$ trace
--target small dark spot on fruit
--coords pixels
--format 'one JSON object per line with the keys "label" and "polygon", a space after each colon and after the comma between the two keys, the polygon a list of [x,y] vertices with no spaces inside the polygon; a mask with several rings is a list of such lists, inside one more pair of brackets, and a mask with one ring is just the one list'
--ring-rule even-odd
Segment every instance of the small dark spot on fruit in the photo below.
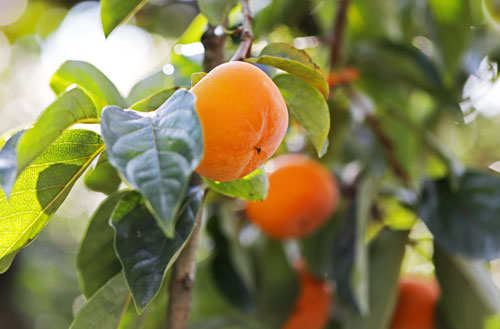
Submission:
{"label": "small dark spot on fruit", "polygon": [[256,146],[255,149],[256,149],[258,154],[262,153],[261,152],[261,148],[260,148]]}

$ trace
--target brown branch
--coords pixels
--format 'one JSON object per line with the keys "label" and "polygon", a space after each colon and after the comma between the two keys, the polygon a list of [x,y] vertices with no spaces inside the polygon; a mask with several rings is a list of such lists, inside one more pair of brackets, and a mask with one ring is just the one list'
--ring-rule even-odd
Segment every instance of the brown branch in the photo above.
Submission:
{"label": "brown branch", "polygon": [[217,66],[225,62],[225,53],[224,53],[226,37],[224,33],[218,36],[215,32],[215,27],[209,24],[208,24],[206,29],[202,36],[201,41],[204,47],[205,51],[203,63],[203,68],[206,73],[210,71]]}
{"label": "brown branch", "polygon": [[231,61],[240,61],[250,57],[251,53],[251,49],[253,41],[253,36],[252,25],[251,23],[252,19],[249,5],[248,0],[241,0],[241,4],[243,13],[243,27],[242,25],[240,44],[237,50],[231,59]]}
{"label": "brown branch", "polygon": [[379,122],[364,102],[360,100],[359,96],[350,85],[345,85],[344,88],[351,99],[362,111],[365,119],[371,129],[381,144],[386,159],[394,174],[399,177],[405,186],[410,186],[410,177],[408,173],[396,157],[392,142],[382,129]]}
{"label": "brown branch", "polygon": [[169,285],[169,298],[167,320],[167,329],[187,329],[194,283],[196,268],[196,253],[200,232],[203,203],[203,201],[196,217],[195,225],[187,243],[173,266],[173,271]]}
{"label": "brown branch", "polygon": [[349,6],[350,0],[339,0],[336,16],[335,23],[333,27],[333,37],[330,48],[330,72],[332,72],[335,66],[340,58],[340,50],[342,45],[344,33],[346,22],[347,10]]}

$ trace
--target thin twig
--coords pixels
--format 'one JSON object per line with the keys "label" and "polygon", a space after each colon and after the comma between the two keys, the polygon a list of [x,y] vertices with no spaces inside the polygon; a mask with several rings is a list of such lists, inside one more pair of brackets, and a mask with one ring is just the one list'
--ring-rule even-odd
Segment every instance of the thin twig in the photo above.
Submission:
{"label": "thin twig", "polygon": [[248,0],[241,0],[241,3],[243,15],[243,22],[242,26],[240,44],[237,50],[231,59],[231,61],[240,61],[250,57],[252,44],[253,43],[252,18]]}
{"label": "thin twig", "polygon": [[410,186],[410,178],[407,172],[396,157],[392,142],[382,129],[379,122],[372,112],[360,98],[354,89],[349,85],[343,85],[349,97],[363,112],[364,118],[373,132],[380,142],[386,159],[393,172],[397,175],[406,186]]}
{"label": "thin twig", "polygon": [[347,10],[349,6],[350,0],[340,0],[338,4],[336,15],[335,23],[333,27],[333,37],[330,48],[330,72],[332,72],[335,66],[340,58],[340,50],[342,45],[344,33],[346,22]]}

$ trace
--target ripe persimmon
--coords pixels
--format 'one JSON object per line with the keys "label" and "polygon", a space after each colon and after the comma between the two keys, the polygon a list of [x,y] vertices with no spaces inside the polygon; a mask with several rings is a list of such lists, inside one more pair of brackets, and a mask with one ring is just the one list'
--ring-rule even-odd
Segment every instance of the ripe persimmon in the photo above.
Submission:
{"label": "ripe persimmon", "polygon": [[241,178],[251,173],[271,157],[280,144],[286,132],[288,125],[288,113],[286,104],[280,91],[269,76],[256,66],[243,62],[230,62],[218,66],[211,71],[190,90],[196,97],[196,109],[202,126],[204,142],[204,156],[196,171],[201,175],[207,178],[218,181],[230,181]]}
{"label": "ripe persimmon", "polygon": [[310,274],[301,262],[297,266],[297,270],[300,286],[299,294],[295,303],[294,308],[290,316],[285,323],[282,329],[323,329],[328,322],[331,313],[333,302],[333,290],[331,284],[327,281],[315,277]]}
{"label": "ripe persimmon", "polygon": [[258,226],[268,235],[275,238],[297,238],[307,235],[322,225],[337,206],[339,194],[335,178],[328,170],[317,161],[302,155],[297,154],[281,156],[273,160],[270,166],[273,170],[269,172],[269,188],[267,198],[263,201],[247,202],[246,213],[249,219]]}
{"label": "ripe persimmon", "polygon": [[391,329],[431,329],[435,328],[434,324],[435,318],[435,312],[436,304],[440,293],[438,283],[434,280],[429,280],[421,278],[413,278],[410,277],[400,280],[398,287],[398,297],[396,307],[393,316]]}

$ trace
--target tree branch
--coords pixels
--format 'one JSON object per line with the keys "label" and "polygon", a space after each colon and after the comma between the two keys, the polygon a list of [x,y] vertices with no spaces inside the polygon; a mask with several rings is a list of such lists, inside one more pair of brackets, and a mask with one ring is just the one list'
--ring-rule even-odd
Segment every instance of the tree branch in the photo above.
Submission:
{"label": "tree branch", "polygon": [[242,25],[240,44],[237,50],[231,59],[231,61],[240,61],[251,56],[251,49],[253,41],[253,36],[252,25],[251,23],[252,19],[249,5],[248,0],[241,0],[241,4],[243,13],[243,27]]}
{"label": "tree branch", "polygon": [[330,48],[330,72],[332,72],[335,66],[340,58],[340,50],[342,45],[344,32],[345,27],[346,23],[347,10],[350,4],[350,0],[339,0],[336,16],[335,23],[333,27],[333,37]]}
{"label": "tree branch", "polygon": [[187,243],[173,266],[173,271],[169,285],[169,298],[167,320],[167,329],[188,329],[189,316],[196,269],[196,252],[198,244],[201,223],[201,219],[203,211],[203,200],[196,218],[195,225]]}
{"label": "tree branch", "polygon": [[344,87],[351,100],[356,103],[362,111],[365,119],[371,129],[381,144],[386,159],[394,174],[399,177],[405,186],[410,186],[410,179],[409,175],[405,169],[396,157],[392,143],[381,127],[379,122],[377,119],[363,101],[360,100],[359,95],[355,91],[350,85],[345,85]]}
{"label": "tree branch", "polygon": [[225,52],[224,54],[226,36],[223,32],[220,36],[215,34],[215,27],[209,24],[208,24],[206,29],[202,36],[201,41],[204,47],[205,51],[203,63],[203,69],[207,73],[217,66],[225,62]]}

